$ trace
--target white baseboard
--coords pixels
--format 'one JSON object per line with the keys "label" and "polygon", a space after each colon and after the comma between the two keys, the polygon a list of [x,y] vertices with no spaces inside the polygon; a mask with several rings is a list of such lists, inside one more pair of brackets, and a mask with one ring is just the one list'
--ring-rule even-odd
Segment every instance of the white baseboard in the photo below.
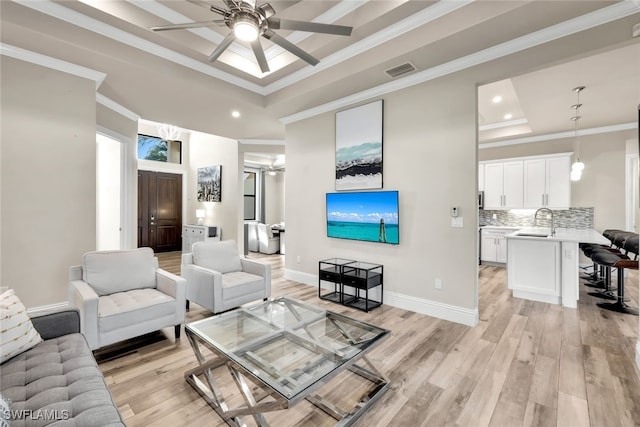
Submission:
{"label": "white baseboard", "polygon": [[399,308],[461,324],[474,327],[478,325],[479,321],[479,313],[477,308],[473,309],[469,309],[426,299],[411,296],[393,292],[384,291],[384,303]]}
{"label": "white baseboard", "polygon": [[62,310],[70,307],[69,302],[59,302],[61,303],[50,304],[48,305],[29,308],[27,310],[28,315],[40,315],[45,313],[57,311]]}
{"label": "white baseboard", "polygon": [[284,275],[285,279],[295,281],[304,284],[312,286],[318,286],[318,276],[311,274],[289,269],[284,269]]}
{"label": "white baseboard", "polygon": [[[469,309],[402,294],[394,292],[384,291],[384,304],[403,309],[469,326],[476,326],[479,322],[479,313],[477,308],[473,309]],[[285,279],[294,281],[312,286],[318,286],[318,276],[311,274],[293,270],[285,269],[284,274]]]}

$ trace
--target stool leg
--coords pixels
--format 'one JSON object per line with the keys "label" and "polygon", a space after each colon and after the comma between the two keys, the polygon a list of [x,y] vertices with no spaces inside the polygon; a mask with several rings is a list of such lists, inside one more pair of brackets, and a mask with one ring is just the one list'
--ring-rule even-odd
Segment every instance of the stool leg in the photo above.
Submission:
{"label": "stool leg", "polygon": [[594,268],[593,266],[594,271],[592,279],[586,279],[590,282],[585,284],[586,286],[598,289],[606,289],[606,274],[607,270],[603,265],[599,265],[594,262]]}
{"label": "stool leg", "polygon": [[604,291],[600,292],[589,292],[588,295],[594,296],[600,298],[612,300],[616,300],[617,298],[613,291],[611,289],[611,266],[605,266],[604,271]]}
{"label": "stool leg", "polygon": [[624,268],[618,268],[618,297],[616,303],[598,303],[597,305],[602,308],[616,312],[638,316],[638,308],[629,307],[624,301]]}

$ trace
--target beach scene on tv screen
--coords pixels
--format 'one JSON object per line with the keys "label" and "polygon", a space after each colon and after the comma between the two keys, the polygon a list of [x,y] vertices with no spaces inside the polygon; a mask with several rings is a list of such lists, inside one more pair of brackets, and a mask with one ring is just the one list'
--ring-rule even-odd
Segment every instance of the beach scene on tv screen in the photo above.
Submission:
{"label": "beach scene on tv screen", "polygon": [[395,244],[399,244],[398,197],[397,192],[369,192],[367,193],[333,193],[327,194],[327,232],[330,237]]}

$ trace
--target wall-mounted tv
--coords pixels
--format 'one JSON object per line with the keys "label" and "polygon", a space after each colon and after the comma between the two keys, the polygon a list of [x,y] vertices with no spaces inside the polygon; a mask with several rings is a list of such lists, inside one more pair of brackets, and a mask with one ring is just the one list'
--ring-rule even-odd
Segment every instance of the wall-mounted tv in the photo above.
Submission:
{"label": "wall-mounted tv", "polygon": [[399,214],[398,191],[374,191],[370,192],[352,192],[326,193],[327,231],[328,237],[395,244],[399,244]]}

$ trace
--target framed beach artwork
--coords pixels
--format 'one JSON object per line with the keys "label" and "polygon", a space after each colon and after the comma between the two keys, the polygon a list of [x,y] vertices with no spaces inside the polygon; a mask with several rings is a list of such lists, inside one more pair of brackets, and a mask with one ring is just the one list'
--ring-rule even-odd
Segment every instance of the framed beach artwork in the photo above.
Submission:
{"label": "framed beach artwork", "polygon": [[382,189],[383,185],[383,99],[336,113],[336,190]]}
{"label": "framed beach artwork", "polygon": [[197,200],[200,202],[221,202],[221,165],[216,165],[207,167],[199,168],[197,170]]}

